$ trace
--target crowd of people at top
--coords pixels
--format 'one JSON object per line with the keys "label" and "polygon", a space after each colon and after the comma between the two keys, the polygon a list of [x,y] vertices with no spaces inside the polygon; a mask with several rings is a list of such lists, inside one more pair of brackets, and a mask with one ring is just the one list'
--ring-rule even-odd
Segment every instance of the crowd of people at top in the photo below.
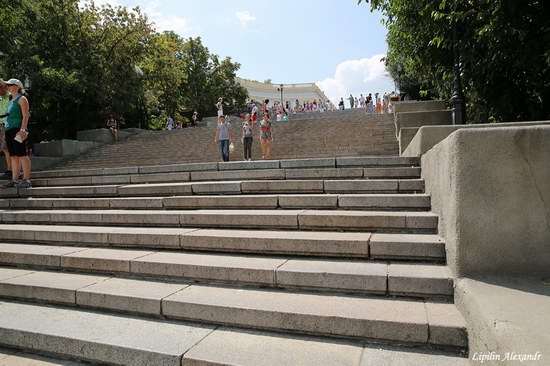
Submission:
{"label": "crowd of people at top", "polygon": [[[364,110],[368,115],[389,113],[393,113],[393,106],[390,102],[398,98],[395,93],[391,92],[392,93],[384,93],[381,98],[379,93],[375,93],[374,98],[371,93],[365,96],[362,94],[358,97],[351,94],[348,99],[350,108],[358,108]],[[345,110],[345,104],[344,99],[342,96],[338,105],[340,110]]]}

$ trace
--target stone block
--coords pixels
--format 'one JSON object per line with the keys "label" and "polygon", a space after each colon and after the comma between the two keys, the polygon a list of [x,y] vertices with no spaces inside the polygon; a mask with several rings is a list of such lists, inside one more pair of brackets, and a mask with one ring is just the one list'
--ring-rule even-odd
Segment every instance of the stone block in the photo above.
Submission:
{"label": "stone block", "polygon": [[191,174],[191,181],[207,181],[228,180],[273,179],[285,179],[285,170],[281,169],[260,169],[258,170],[233,170],[215,171],[193,172]]}
{"label": "stone block", "polygon": [[398,188],[398,180],[328,180],[324,182],[324,191],[328,193],[359,193],[382,192],[397,192]]}
{"label": "stone block", "polygon": [[361,229],[365,230],[372,229],[405,229],[407,214],[400,212],[380,212],[358,211],[333,211],[329,212],[317,211],[306,211],[298,214],[299,227],[305,229]]}
{"label": "stone block", "polygon": [[35,271],[19,269],[7,268],[0,268],[0,281],[9,280],[9,279],[21,276],[27,275],[34,272]]}
{"label": "stone block", "polygon": [[[101,129],[93,129],[89,130],[77,131],[77,140],[82,141],[90,141],[103,144],[108,143],[114,143],[114,139],[110,131],[107,129],[99,128]],[[121,136],[122,131],[118,131],[119,138],[123,136]]]}
{"label": "stone block", "polygon": [[29,197],[24,199],[13,199],[1,201],[8,204],[10,208],[21,209],[45,209],[52,208],[52,199],[34,198]]}
{"label": "stone block", "polygon": [[176,211],[169,211],[163,210],[159,211],[149,210],[134,210],[130,211],[124,210],[110,210],[97,213],[95,214],[100,217],[98,219],[95,215],[93,219],[100,220],[102,225],[138,226],[142,225],[145,226],[166,226],[175,227],[180,226],[180,214]]}
{"label": "stone block", "polygon": [[204,182],[202,183],[192,183],[192,190],[193,194],[241,194],[241,182]]}
{"label": "stone block", "polygon": [[19,197],[18,188],[14,187],[12,188],[0,188],[0,198]]}
{"label": "stone block", "polygon": [[290,335],[249,330],[240,330],[223,327],[216,330],[204,339],[183,356],[182,366],[213,365],[238,365],[247,366],[270,365],[332,366],[343,366],[356,365],[361,356],[362,349],[359,345],[338,341],[307,337],[290,336]]}
{"label": "stone block", "polygon": [[180,245],[180,241],[179,237],[184,234],[194,231],[193,229],[167,228],[135,227],[129,228],[113,228],[109,229],[108,238],[109,245],[116,246],[142,247],[163,248],[178,248]]}
{"label": "stone block", "polygon": [[104,227],[96,227],[88,226],[84,227],[80,226],[46,225],[27,225],[24,230],[27,232],[34,232],[34,240],[37,242],[45,242],[69,244],[83,244],[108,245],[108,234],[109,230]]}
{"label": "stone block", "polygon": [[218,164],[216,161],[211,163],[197,163],[179,164],[163,165],[143,166],[139,167],[139,174],[167,173],[182,172],[206,171],[209,170],[218,170]]}
{"label": "stone block", "polygon": [[0,243],[0,263],[11,265],[20,265],[46,267],[53,267],[60,268],[61,256],[80,251],[87,248],[35,245],[17,244],[10,244]]}
{"label": "stone block", "polygon": [[389,168],[364,168],[364,178],[384,178],[388,179],[403,178],[420,178],[421,172],[421,167],[391,167]]}
{"label": "stone block", "polygon": [[38,300],[57,303],[70,304],[75,304],[75,294],[76,290],[102,281],[107,277],[72,274],[53,272],[34,272],[29,274],[0,281],[0,295],[4,297]]}
{"label": "stone block", "polygon": [[298,224],[298,214],[302,211],[294,210],[226,210],[222,211],[210,210],[200,210],[198,211],[174,211],[179,214],[181,226],[192,227],[228,227],[251,228],[297,228]]}
{"label": "stone block", "polygon": [[315,294],[304,294],[280,291],[200,286],[191,286],[163,300],[163,314],[168,317],[181,318],[266,329],[306,332],[311,334],[402,342],[418,344],[428,342],[428,327],[423,303],[390,299],[360,298],[341,296]]}
{"label": "stone block", "polygon": [[103,175],[105,176],[101,176],[91,177],[91,184],[96,185],[122,184],[129,184],[131,181],[131,176],[129,175]]}
{"label": "stone block", "polygon": [[92,183],[93,176],[82,176],[78,177],[71,177],[51,178],[43,179],[38,181],[39,184],[42,181],[46,181],[46,184],[41,184],[35,185],[34,179],[32,182],[34,187],[46,186],[50,187],[73,186],[78,186],[91,185]]}
{"label": "stone block", "polygon": [[449,270],[446,266],[442,265],[408,264],[402,264],[390,263],[388,271],[388,287],[390,295],[421,296],[442,296],[453,297],[453,279]]}
{"label": "stone block", "polygon": [[420,164],[420,158],[416,157],[383,156],[382,156],[365,156],[361,157],[336,157],[336,167],[368,167],[391,166],[416,166]]}
{"label": "stone block", "polygon": [[102,314],[94,312],[85,312],[75,309],[64,309],[34,305],[2,302],[0,317],[0,343],[9,346],[28,349],[34,352],[53,354],[89,361],[100,364],[110,364],[144,366],[156,365],[181,366],[181,356],[216,328],[213,326],[147,319],[134,318],[126,316]]}
{"label": "stone block", "polygon": [[428,342],[433,345],[456,346],[454,347],[466,348],[468,345],[466,322],[464,318],[454,304],[436,303],[426,302],[426,312],[429,326],[430,334]]}
{"label": "stone block", "polygon": [[139,172],[139,167],[135,166],[130,166],[128,167],[119,167],[103,168],[100,175],[108,176],[109,175],[125,175],[138,174]]}
{"label": "stone block", "polygon": [[152,254],[152,252],[144,251],[96,248],[90,248],[74,253],[65,255],[61,257],[61,267],[64,269],[75,269],[95,272],[118,273],[130,273],[130,262],[134,259]]}
{"label": "stone block", "polygon": [[363,177],[363,168],[319,168],[317,169],[290,169],[286,171],[286,179],[327,179],[331,178],[348,179],[357,179]]}
{"label": "stone block", "polygon": [[67,156],[78,155],[98,146],[100,144],[89,141],[78,141],[65,139],[52,141],[39,143],[34,144],[34,150],[39,156],[56,157],[62,157]]}
{"label": "stone block", "polygon": [[338,195],[309,195],[278,195],[278,203],[281,208],[337,208],[338,204]]}
{"label": "stone block", "polygon": [[118,195],[123,196],[151,196],[174,195],[192,195],[192,188],[191,183],[187,183],[167,183],[145,184],[135,184],[124,186],[120,186],[117,191]]}
{"label": "stone block", "polygon": [[445,261],[445,244],[441,237],[437,235],[409,234],[387,234],[377,233],[372,235],[370,242],[370,251],[372,258],[379,259],[387,258],[404,259],[436,260],[441,261]]}
{"label": "stone block", "polygon": [[129,198],[114,198],[109,200],[109,208],[116,209],[163,209],[163,197],[150,197],[146,198],[142,197],[131,197]]}
{"label": "stone block", "polygon": [[22,352],[14,350],[6,350],[0,349],[0,363],[4,365],[15,366],[78,366],[82,364],[79,362],[75,362],[67,360],[56,359],[51,357],[46,357]]}
{"label": "stone block", "polygon": [[23,210],[19,211],[3,211],[1,214],[2,223],[22,224],[37,223],[51,223],[51,217],[48,211],[34,211]]}
{"label": "stone block", "polygon": [[426,111],[410,112],[396,113],[395,118],[396,132],[396,136],[399,136],[399,133],[402,128],[406,128],[419,127],[429,125],[452,125],[452,112],[449,110],[439,110],[437,111]]}
{"label": "stone block", "polygon": [[301,260],[291,259],[276,270],[277,285],[281,287],[313,288],[327,290],[333,290],[347,292],[363,292],[385,294],[387,290],[387,265],[381,263],[349,261],[305,260]]}
{"label": "stone block", "polygon": [[269,169],[280,169],[280,164],[278,160],[271,160],[263,161],[243,161],[227,162],[219,163],[219,171],[234,170]]}
{"label": "stone block", "polygon": [[335,158],[313,158],[309,159],[298,159],[280,160],[280,167],[284,169],[293,168],[332,168],[336,167],[336,162]]}
{"label": "stone block", "polygon": [[400,365],[447,366],[471,366],[470,360],[466,357],[456,356],[449,354],[443,354],[437,351],[432,351],[417,349],[413,349],[406,347],[399,348],[395,347],[379,345],[367,345],[364,350],[361,362],[358,366],[364,366],[385,365],[383,366]]}
{"label": "stone block", "polygon": [[245,209],[249,208],[268,209],[274,209],[278,207],[278,197],[275,195],[239,195],[233,196],[223,195],[221,196],[200,196],[172,197],[164,198],[163,201],[164,207],[169,208],[194,209],[209,208],[224,208]]}
{"label": "stone block", "polygon": [[215,281],[260,284],[273,286],[275,282],[275,270],[287,260],[261,257],[247,257],[240,255],[226,255],[183,253],[169,253],[159,252],[133,260],[131,265],[132,273],[141,275],[174,277],[182,279],[201,279]]}
{"label": "stone block", "polygon": [[184,248],[219,251],[226,251],[301,255],[318,256],[339,256],[368,257],[368,242],[371,234],[367,233],[312,232],[294,231],[276,231],[216,230],[204,229],[186,233],[180,237],[181,245]]}
{"label": "stone block", "polygon": [[408,212],[406,216],[406,227],[409,229],[423,229],[436,231],[438,224],[438,217],[436,214],[429,212]]}
{"label": "stone block", "polygon": [[19,195],[22,197],[27,197],[31,196],[36,197],[84,197],[88,196],[99,197],[104,197],[116,195],[118,186],[114,185],[104,186],[75,186],[53,187],[48,187],[24,189],[19,189]]}
{"label": "stone block", "polygon": [[430,209],[430,198],[428,195],[418,194],[420,195],[400,194],[350,194],[348,195],[338,195],[338,207],[348,209],[395,209],[399,208],[408,209]]}
{"label": "stone block", "polygon": [[430,111],[437,110],[441,110],[445,109],[445,101],[439,100],[434,100],[430,101],[414,101],[394,102],[394,113],[413,112]]}
{"label": "stone block", "polygon": [[190,181],[191,173],[187,172],[175,172],[177,173],[148,174],[130,175],[130,181],[132,184],[155,183],[160,183],[165,182],[163,183],[173,182],[177,183]]}
{"label": "stone block", "polygon": [[34,241],[35,237],[34,232],[31,228],[29,231],[29,225],[6,224],[2,224],[0,227],[0,236],[3,240],[26,241]]}
{"label": "stone block", "polygon": [[154,315],[161,315],[161,300],[166,297],[179,291],[188,285],[164,283],[166,282],[143,281],[119,278],[111,278],[107,280],[76,291],[76,299],[77,305],[85,307],[102,308],[112,310],[134,313],[138,313]]}
{"label": "stone block", "polygon": [[405,156],[412,156],[410,155],[404,155],[404,153],[409,146],[411,142],[414,138],[418,132],[421,127],[410,127],[408,128],[401,128],[399,131],[398,137],[399,143],[399,149],[400,155]]}
{"label": "stone block", "polygon": [[[106,223],[102,216],[102,212],[106,212],[104,211],[92,210],[88,211],[80,210],[55,210],[47,212],[52,222],[63,224],[97,225]],[[36,220],[32,220],[31,222],[36,222]]]}
{"label": "stone block", "polygon": [[103,168],[92,168],[88,169],[82,169],[60,170],[36,171],[31,172],[31,178],[49,178],[72,177],[95,176],[102,174]]}
{"label": "stone block", "polygon": [[399,180],[399,192],[403,193],[410,192],[424,192],[424,180],[422,179],[408,179],[406,180],[403,179]]}
{"label": "stone block", "polygon": [[259,193],[263,192],[268,193],[323,193],[323,180],[297,180],[289,181],[285,180],[283,181],[245,181],[241,183],[241,187],[242,193]]}
{"label": "stone block", "polygon": [[51,207],[55,209],[57,208],[66,209],[110,209],[110,198],[102,198],[98,197],[94,198],[87,198],[83,197],[81,198],[47,198],[51,203]]}

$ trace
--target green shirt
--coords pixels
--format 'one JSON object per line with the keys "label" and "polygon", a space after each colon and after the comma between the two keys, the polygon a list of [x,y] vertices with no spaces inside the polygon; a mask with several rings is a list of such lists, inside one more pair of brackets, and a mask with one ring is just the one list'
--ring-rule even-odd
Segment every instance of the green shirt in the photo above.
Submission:
{"label": "green shirt", "polygon": [[[7,92],[4,96],[0,96],[0,115],[2,115],[6,114],[8,109],[9,103],[9,96],[10,96]],[[0,119],[0,124],[6,124],[6,122],[7,118],[5,117],[1,118]]]}
{"label": "green shirt", "polygon": [[7,118],[6,124],[6,131],[14,128],[21,128],[23,116],[21,108],[19,101],[22,95],[17,95],[12,101],[9,110],[9,114]]}

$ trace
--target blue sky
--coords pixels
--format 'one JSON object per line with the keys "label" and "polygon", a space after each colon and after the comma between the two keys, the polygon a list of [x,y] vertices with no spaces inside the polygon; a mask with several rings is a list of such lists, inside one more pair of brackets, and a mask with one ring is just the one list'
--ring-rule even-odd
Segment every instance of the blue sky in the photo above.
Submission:
{"label": "blue sky", "polygon": [[228,56],[242,65],[237,75],[243,78],[261,81],[271,79],[273,83],[297,83],[316,82],[333,102],[337,102],[340,97],[393,90],[393,82],[386,76],[383,64],[379,61],[386,53],[386,29],[380,22],[382,16],[378,13],[370,13],[368,4],[357,5],[355,0],[163,0],[95,0],[96,5],[105,3],[132,7],[139,6],[155,25],[158,31],[172,30],[184,37],[200,36],[204,44],[210,51],[223,57]]}

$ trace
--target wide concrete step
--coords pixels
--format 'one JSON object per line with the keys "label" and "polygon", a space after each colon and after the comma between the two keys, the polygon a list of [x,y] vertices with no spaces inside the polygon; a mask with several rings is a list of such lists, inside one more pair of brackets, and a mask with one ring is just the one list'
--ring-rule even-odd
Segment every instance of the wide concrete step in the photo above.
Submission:
{"label": "wide concrete step", "polygon": [[[102,314],[98,312],[9,302],[1,302],[0,307],[3,311],[0,315],[1,343],[12,347],[25,348],[32,352],[54,354],[60,357],[116,365],[148,366],[153,365],[179,366],[208,365],[230,365],[253,366],[283,365],[324,366],[363,366],[372,365],[387,366],[399,364],[408,365],[436,365],[443,366],[468,365],[467,358],[431,351],[375,345],[364,346],[359,342],[341,341],[280,333],[224,327],[217,328],[193,323],[182,323]],[[43,366],[48,365],[76,365],[76,362],[54,360],[18,352],[12,349],[2,349],[0,353],[0,361],[5,365]]]}
{"label": "wide concrete step", "polygon": [[0,189],[0,197],[99,197],[162,196],[185,195],[234,194],[262,194],[285,193],[301,194],[322,193],[422,193],[424,189],[424,181],[420,179],[361,179],[341,180],[337,179],[331,180],[310,179],[306,180],[266,180],[197,182],[165,183],[118,185],[74,186],[44,187],[37,187],[21,189],[15,188]]}
{"label": "wide concrete step", "polygon": [[442,239],[436,235],[402,234],[373,234],[366,232],[292,231],[248,230],[164,228],[113,227],[83,226],[2,224],[0,227],[0,237],[6,240],[42,244],[49,243],[59,245],[78,245],[110,247],[127,247],[137,249],[159,249],[159,248],[225,252],[337,257],[349,257],[381,259],[415,260],[445,262],[445,245]]}
{"label": "wide concrete step", "polygon": [[321,166],[317,168],[304,168],[262,169],[231,170],[164,173],[113,175],[104,175],[56,178],[37,178],[32,181],[34,187],[84,186],[91,185],[159,183],[197,181],[257,180],[262,179],[272,180],[277,179],[385,179],[412,178],[420,178],[420,167],[382,167],[366,168],[358,167],[338,168]]}
{"label": "wide concrete step", "polygon": [[374,297],[362,297],[237,287],[177,284],[96,276],[6,269],[0,281],[0,289],[2,296],[6,297],[72,305],[84,308],[94,308],[161,315],[167,318],[283,331],[290,331],[308,334],[402,343],[414,345],[426,345],[462,348],[468,346],[464,319],[453,304]]}
{"label": "wide concrete step", "polygon": [[75,366],[82,365],[82,363],[64,359],[54,358],[50,356],[43,356],[22,351],[16,349],[0,348],[0,364],[6,366]]}
{"label": "wide concrete step", "polygon": [[[239,161],[221,163],[215,162],[185,163],[161,165],[161,164],[146,166],[124,166],[113,168],[63,169],[37,172],[32,173],[32,179],[43,178],[80,177],[86,176],[90,177],[122,175],[150,174],[184,172],[218,171],[239,170],[303,168],[319,168],[380,167],[408,167],[420,165],[420,159],[416,157],[382,156],[363,156],[361,157],[338,157],[295,159],[289,159],[245,162]],[[128,154],[127,149],[120,152],[127,156]]]}
{"label": "wide concrete step", "polygon": [[[213,282],[247,284],[283,288],[293,288],[343,292],[430,297],[451,297],[453,293],[453,281],[447,266],[429,264],[384,262],[380,261],[336,260],[251,255],[161,251],[150,251],[106,248],[90,248],[4,243],[0,243],[0,264],[23,266],[31,268],[50,268],[60,270],[95,272],[103,274],[117,274]],[[4,293],[0,282],[0,295]],[[43,278],[47,277],[47,273],[39,275]]]}
{"label": "wide concrete step", "polygon": [[301,209],[316,208],[329,209],[384,210],[406,209],[411,210],[429,210],[431,204],[429,195],[423,194],[319,194],[308,194],[296,195],[286,194],[258,195],[252,194],[250,195],[207,195],[160,197],[125,197],[103,198],[26,198],[8,199],[0,201],[0,207],[18,209],[70,209],[74,208],[85,209],[200,209],[208,208],[217,209],[271,209],[284,208]]}
{"label": "wide concrete step", "polygon": [[70,225],[130,226],[187,227],[197,228],[201,227],[228,228],[284,229],[347,230],[362,230],[393,231],[427,233],[435,233],[437,228],[438,216],[431,212],[383,211],[303,210],[185,210],[63,210],[0,210],[1,222],[5,224],[48,224],[52,223]]}

